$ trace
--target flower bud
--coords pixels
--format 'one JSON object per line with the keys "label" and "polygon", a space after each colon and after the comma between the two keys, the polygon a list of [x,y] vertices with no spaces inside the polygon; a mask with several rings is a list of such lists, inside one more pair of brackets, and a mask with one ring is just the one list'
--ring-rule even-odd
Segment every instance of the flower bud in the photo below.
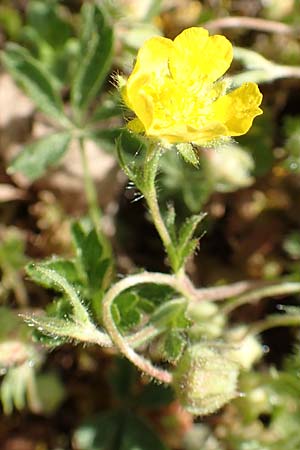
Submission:
{"label": "flower bud", "polygon": [[241,368],[246,370],[250,370],[254,363],[260,360],[263,355],[263,348],[259,341],[257,337],[252,335],[246,335],[247,327],[243,326],[239,326],[232,329],[227,333],[226,340],[233,347],[227,353],[227,357],[239,364]]}
{"label": "flower bud", "polygon": [[178,398],[184,408],[191,413],[197,415],[205,415],[210,414],[216,411],[236,396],[237,379],[239,374],[238,365],[222,355],[220,350],[204,344],[196,344],[186,350],[180,360],[174,374],[173,385]]}
{"label": "flower bud", "polygon": [[216,339],[220,337],[223,331],[225,324],[226,319],[225,316],[219,313],[218,308],[215,304],[209,301],[198,303],[192,303],[188,305],[187,313],[187,317],[193,322],[193,324],[189,331],[189,335],[191,339],[199,340],[199,338],[203,337],[207,339]]}
{"label": "flower bud", "polygon": [[254,161],[250,154],[234,143],[225,147],[221,147],[211,152],[207,153],[207,167],[211,174],[211,175],[215,182],[219,192],[229,192],[251,185],[254,180],[251,174],[254,168]]}

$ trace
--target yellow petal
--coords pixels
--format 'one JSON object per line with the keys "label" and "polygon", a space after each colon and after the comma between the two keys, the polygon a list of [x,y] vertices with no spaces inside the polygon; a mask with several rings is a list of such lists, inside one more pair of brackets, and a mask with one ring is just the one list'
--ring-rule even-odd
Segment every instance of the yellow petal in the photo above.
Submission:
{"label": "yellow petal", "polygon": [[174,53],[169,55],[169,65],[171,73],[174,78],[187,78],[198,68],[199,58],[207,42],[209,36],[208,31],[203,28],[192,27],[185,30],[174,39]]}
{"label": "yellow petal", "polygon": [[262,114],[262,111],[259,107],[262,100],[262,95],[259,90],[258,86],[254,83],[244,83],[242,86],[215,101],[212,106],[212,114],[213,118],[226,126],[227,130],[227,136],[236,136],[245,134],[251,126],[254,118],[258,115]]}
{"label": "yellow petal", "polygon": [[125,92],[123,93],[123,97],[126,103],[136,114],[146,129],[151,125],[153,117],[153,106],[151,97],[146,94],[143,87],[151,85],[153,79],[161,77],[164,73],[168,72],[168,57],[169,53],[173,48],[173,42],[167,38],[159,37],[153,37],[145,42],[145,43],[138,53],[136,63],[133,71],[127,81]]}
{"label": "yellow petal", "polygon": [[170,56],[170,71],[175,78],[190,78],[194,80],[197,78],[205,78],[205,80],[212,82],[221,77],[229,67],[232,61],[232,44],[223,36],[217,35],[209,37],[208,31],[202,28],[193,27],[183,31],[174,41],[175,51]]}
{"label": "yellow petal", "polygon": [[208,144],[214,140],[219,138],[225,135],[227,130],[225,126],[218,122],[212,122],[205,126],[198,129],[192,127],[188,125],[180,124],[175,125],[172,127],[162,129],[160,128],[155,129],[154,126],[151,130],[151,135],[159,137],[169,143],[187,143],[191,142],[199,145],[203,145]]}
{"label": "yellow petal", "polygon": [[138,53],[135,65],[132,73],[128,80],[130,84],[130,79],[140,72],[154,72],[158,75],[162,72],[168,71],[168,60],[170,52],[172,52],[174,47],[173,41],[169,39],[159,36],[148,39],[140,49]]}
{"label": "yellow petal", "polygon": [[151,82],[151,75],[146,73],[140,72],[142,73],[137,73],[131,81],[131,83],[127,83],[126,89],[122,94],[123,98],[127,105],[132,109],[143,124],[146,129],[151,125],[153,118],[153,105],[152,98],[145,93],[144,87]]}
{"label": "yellow petal", "polygon": [[207,145],[216,140],[226,135],[226,129],[224,125],[220,123],[216,122],[211,122],[210,124],[196,131],[198,132],[193,136],[193,140],[192,142],[198,145],[203,146]]}

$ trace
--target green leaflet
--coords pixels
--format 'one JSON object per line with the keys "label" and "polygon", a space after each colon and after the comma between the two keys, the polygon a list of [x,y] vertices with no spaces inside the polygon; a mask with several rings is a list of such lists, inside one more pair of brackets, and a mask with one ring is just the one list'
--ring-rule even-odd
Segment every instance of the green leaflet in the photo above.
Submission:
{"label": "green leaflet", "polygon": [[70,134],[66,132],[56,133],[44,137],[30,144],[26,145],[23,149],[12,162],[8,169],[8,173],[12,174],[13,173],[20,172],[26,176],[29,180],[33,181],[42,176],[46,171],[50,167],[57,164],[64,155],[68,148],[71,138]]}

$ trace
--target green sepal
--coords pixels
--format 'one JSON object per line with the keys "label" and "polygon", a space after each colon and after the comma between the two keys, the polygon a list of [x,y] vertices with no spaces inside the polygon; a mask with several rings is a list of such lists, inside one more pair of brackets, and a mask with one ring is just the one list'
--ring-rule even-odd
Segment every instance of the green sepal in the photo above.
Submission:
{"label": "green sepal", "polygon": [[177,144],[176,147],[178,151],[184,160],[189,163],[196,167],[199,165],[199,160],[195,150],[192,145],[193,144],[185,143],[180,143],[182,144]]}

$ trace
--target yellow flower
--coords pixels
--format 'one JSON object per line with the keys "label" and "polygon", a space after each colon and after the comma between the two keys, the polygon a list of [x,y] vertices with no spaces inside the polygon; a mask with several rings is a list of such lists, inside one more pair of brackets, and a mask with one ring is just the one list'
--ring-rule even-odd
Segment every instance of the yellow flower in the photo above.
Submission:
{"label": "yellow flower", "polygon": [[229,68],[232,61],[232,45],[224,36],[216,35],[210,37],[206,29],[193,27],[185,30],[176,37],[174,41],[163,37],[154,37],[146,41],[138,53],[135,66],[125,85],[122,89],[122,93],[125,103],[136,114],[136,118],[128,122],[128,128],[136,132],[170,143],[195,143],[199,145],[203,145],[220,138],[245,134],[251,127],[254,117],[262,113],[259,106],[263,97],[255,83],[246,83],[226,95],[226,82],[219,79]]}

